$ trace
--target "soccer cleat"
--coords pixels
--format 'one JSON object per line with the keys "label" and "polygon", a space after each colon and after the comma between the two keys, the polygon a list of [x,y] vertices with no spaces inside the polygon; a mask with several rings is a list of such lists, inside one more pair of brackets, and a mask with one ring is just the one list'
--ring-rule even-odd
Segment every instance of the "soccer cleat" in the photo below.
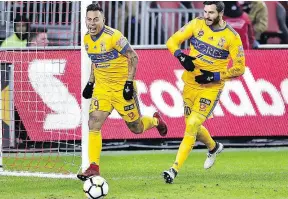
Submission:
{"label": "soccer cleat", "polygon": [[88,169],[83,173],[77,174],[77,176],[80,180],[85,181],[90,177],[93,176],[99,176],[100,174],[99,169],[99,165],[98,165],[95,163],[91,163]]}
{"label": "soccer cleat", "polygon": [[163,172],[163,174],[162,174],[166,183],[171,184],[173,183],[174,179],[177,175],[177,171],[175,169],[171,168],[170,169]]}
{"label": "soccer cleat", "polygon": [[153,115],[153,117],[157,118],[159,123],[158,122],[158,126],[156,126],[156,127],[158,131],[161,136],[166,136],[167,134],[167,130],[168,132],[167,126],[165,122],[162,118],[158,112],[155,112]]}
{"label": "soccer cleat", "polygon": [[222,152],[224,148],[223,144],[216,142],[216,146],[215,149],[213,149],[210,153],[210,150],[207,154],[207,157],[204,164],[204,169],[208,169],[212,167],[215,162],[217,154],[221,153]]}

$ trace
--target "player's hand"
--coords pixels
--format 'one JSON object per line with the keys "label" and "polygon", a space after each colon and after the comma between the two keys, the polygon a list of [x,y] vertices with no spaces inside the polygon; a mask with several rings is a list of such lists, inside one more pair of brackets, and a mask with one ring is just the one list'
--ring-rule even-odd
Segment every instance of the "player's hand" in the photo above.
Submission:
{"label": "player's hand", "polygon": [[82,96],[86,99],[90,99],[92,96],[94,83],[92,82],[88,82],[84,89],[82,93]]}
{"label": "player's hand", "polygon": [[212,72],[200,69],[200,70],[202,73],[202,75],[199,75],[195,77],[195,81],[200,84],[208,84],[208,83],[220,81],[220,73],[218,72]]}
{"label": "player's hand", "polygon": [[195,58],[190,56],[183,53],[180,53],[177,57],[182,66],[188,71],[190,71],[190,72],[194,71],[195,67],[194,62],[193,64],[193,60],[197,59]]}
{"label": "player's hand", "polygon": [[124,99],[128,101],[129,100],[133,99],[134,88],[133,85],[133,81],[126,81],[125,86],[124,84],[123,95]]}

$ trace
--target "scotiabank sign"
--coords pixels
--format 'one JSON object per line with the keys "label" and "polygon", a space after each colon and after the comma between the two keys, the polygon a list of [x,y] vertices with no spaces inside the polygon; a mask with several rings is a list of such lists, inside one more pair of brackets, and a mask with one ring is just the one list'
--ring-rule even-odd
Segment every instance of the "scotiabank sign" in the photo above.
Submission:
{"label": "scotiabank sign", "polygon": [[[81,74],[80,51],[48,51],[36,53],[30,52],[0,53],[1,61],[5,55],[5,60],[15,63],[15,103],[29,136],[33,140],[54,140],[81,139],[81,114],[80,103],[81,99],[80,82]],[[245,74],[240,78],[227,82],[219,102],[214,111],[214,119],[207,120],[204,125],[208,128],[213,136],[288,136],[287,112],[288,96],[288,50],[254,50],[246,52],[246,62],[247,68]],[[181,78],[183,70],[174,57],[166,50],[138,50],[139,60],[137,75],[139,99],[142,115],[151,115],[158,109],[169,126],[168,138],[179,138],[183,136],[185,127],[183,115],[183,105],[181,93],[183,86]],[[150,130],[141,135],[135,135],[129,131],[124,122],[114,110],[102,129],[103,139],[127,139],[160,138],[156,130]]]}

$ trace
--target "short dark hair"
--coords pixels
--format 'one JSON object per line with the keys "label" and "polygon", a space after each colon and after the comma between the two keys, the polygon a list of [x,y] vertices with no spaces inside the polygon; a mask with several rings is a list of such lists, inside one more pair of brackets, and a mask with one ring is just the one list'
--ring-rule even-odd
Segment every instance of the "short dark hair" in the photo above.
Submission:
{"label": "short dark hair", "polygon": [[26,38],[27,36],[28,38],[28,34],[30,27],[30,23],[28,22],[30,22],[28,18],[25,17],[27,16],[21,15],[17,15],[14,20],[14,31],[16,34],[16,24],[20,23],[24,23],[25,24],[27,29],[26,32],[28,32],[24,34]]}
{"label": "short dark hair", "polygon": [[47,33],[48,31],[46,28],[39,27],[31,29],[30,34],[29,32],[29,37],[28,41],[30,42],[35,38],[36,38],[38,34],[43,33]]}
{"label": "short dark hair", "polygon": [[25,16],[23,15],[17,15],[14,20],[14,23],[24,22],[25,23],[29,23],[29,19]]}
{"label": "short dark hair", "polygon": [[211,5],[215,4],[216,5],[216,9],[219,13],[220,12],[224,11],[225,7],[225,4],[221,1],[204,1],[203,4],[206,5]]}
{"label": "short dark hair", "polygon": [[86,10],[86,14],[88,11],[101,11],[99,12],[103,13],[103,10],[98,3],[96,4],[93,3],[93,4],[88,5]]}

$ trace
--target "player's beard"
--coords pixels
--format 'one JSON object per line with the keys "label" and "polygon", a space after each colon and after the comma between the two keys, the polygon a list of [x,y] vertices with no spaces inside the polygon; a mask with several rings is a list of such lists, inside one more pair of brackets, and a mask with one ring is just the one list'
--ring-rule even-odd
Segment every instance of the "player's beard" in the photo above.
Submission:
{"label": "player's beard", "polygon": [[[212,20],[212,24],[209,26],[215,26],[219,24],[220,19],[220,15],[219,15],[214,19]],[[208,20],[207,18],[206,20]],[[206,23],[207,25],[207,22]]]}
{"label": "player's beard", "polygon": [[220,15],[218,15],[213,21],[212,26],[218,25],[220,21]]}

